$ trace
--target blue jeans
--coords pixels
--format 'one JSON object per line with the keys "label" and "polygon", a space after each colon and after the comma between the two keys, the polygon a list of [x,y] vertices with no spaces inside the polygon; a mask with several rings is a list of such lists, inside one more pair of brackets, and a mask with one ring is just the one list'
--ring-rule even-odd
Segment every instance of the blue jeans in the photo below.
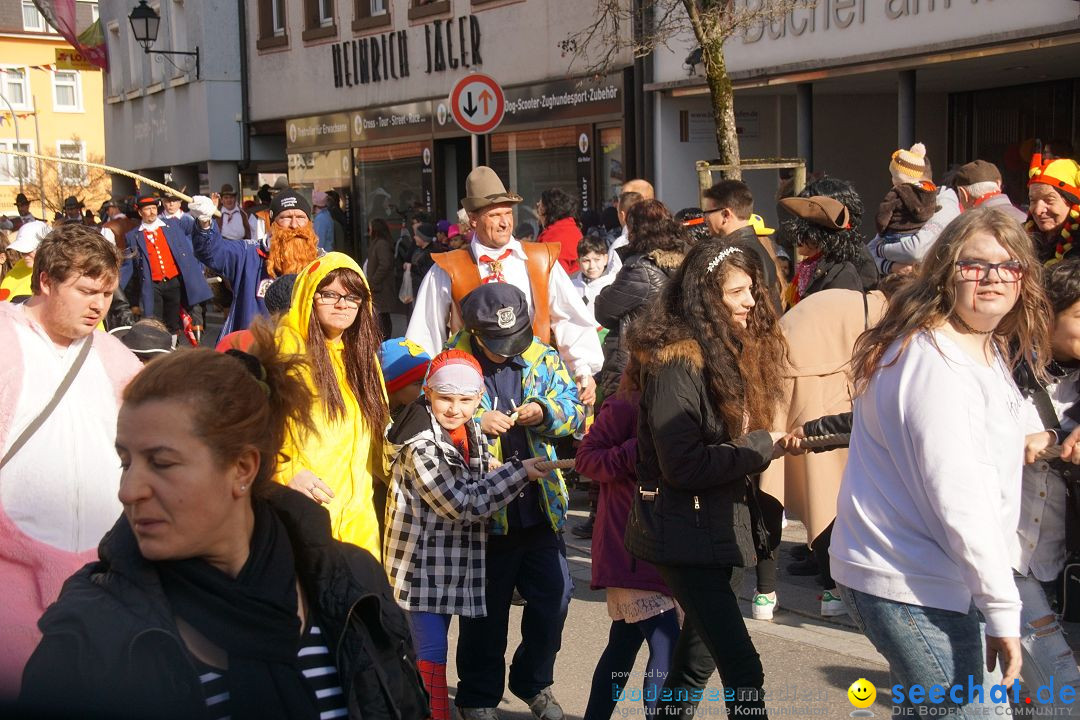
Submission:
{"label": "blue jeans", "polygon": [[[1021,624],[1021,641],[1023,661],[1021,675],[1027,693],[1031,695],[1034,701],[1042,701],[1037,695],[1040,687],[1054,688],[1052,697],[1059,699],[1060,688],[1067,685],[1080,692],[1080,674],[1072,651],[1065,638],[1064,632],[1047,600],[1041,583],[1033,576],[1014,576],[1022,600]],[[1042,703],[1042,707],[1054,707],[1053,717],[1080,717],[1080,700],[1071,704],[1053,703]],[[1043,698],[1049,699],[1044,693]]]}
{"label": "blue jeans", "polygon": [[[890,671],[889,697],[895,697],[892,687],[900,685],[904,701],[893,707],[949,708],[949,718],[985,718],[994,713],[990,692],[991,683],[1000,682],[1000,673],[996,677],[986,672],[983,623],[973,604],[966,614],[889,600],[838,585],[838,589],[852,618],[875,647],[888,660]],[[911,701],[910,692],[913,685],[920,685],[927,693],[936,685],[947,689],[940,703]],[[955,702],[947,690],[959,685],[961,702]]]}

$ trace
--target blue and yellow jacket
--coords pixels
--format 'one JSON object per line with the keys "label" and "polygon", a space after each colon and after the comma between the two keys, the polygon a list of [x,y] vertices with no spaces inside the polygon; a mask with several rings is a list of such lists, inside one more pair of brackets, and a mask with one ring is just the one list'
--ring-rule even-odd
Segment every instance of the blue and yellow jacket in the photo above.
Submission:
{"label": "blue and yellow jacket", "polygon": [[[525,428],[533,457],[556,459],[555,448],[550,444],[549,439],[571,436],[581,428],[585,415],[583,407],[579,402],[576,385],[556,350],[534,338],[532,344],[521,356],[527,366],[522,372],[523,403],[536,402],[544,408],[543,419],[539,425]],[[541,500],[553,530],[558,531],[563,527],[568,506],[568,491],[560,471],[555,470],[539,481],[541,490]],[[492,517],[490,534],[505,535],[509,529],[505,507]],[[472,353],[471,336],[466,332],[460,332],[449,340],[447,346]],[[484,412],[492,410],[492,400],[486,392],[477,411],[477,420]],[[491,454],[502,460],[501,440],[496,437],[490,446]]]}

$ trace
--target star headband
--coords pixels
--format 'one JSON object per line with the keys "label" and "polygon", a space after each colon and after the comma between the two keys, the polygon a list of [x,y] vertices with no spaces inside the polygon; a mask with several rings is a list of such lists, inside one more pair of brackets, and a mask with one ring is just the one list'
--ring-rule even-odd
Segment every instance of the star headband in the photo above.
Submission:
{"label": "star headband", "polygon": [[707,267],[706,274],[711,273],[724,259],[737,252],[742,252],[741,248],[733,246],[730,246],[720,251],[712,260]]}

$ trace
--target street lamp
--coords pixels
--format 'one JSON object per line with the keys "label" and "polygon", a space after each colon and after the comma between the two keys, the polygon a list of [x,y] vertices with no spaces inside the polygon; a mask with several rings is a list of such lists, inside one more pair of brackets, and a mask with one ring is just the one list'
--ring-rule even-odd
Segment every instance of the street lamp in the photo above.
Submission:
{"label": "street lamp", "polygon": [[[156,41],[160,24],[160,15],[148,5],[146,0],[141,0],[128,17],[134,37],[144,50],[146,54],[155,54],[164,56],[179,55],[194,57],[196,78],[200,79],[200,55],[198,45],[194,51],[167,51],[151,50],[150,46]],[[175,63],[169,60],[176,68]]]}

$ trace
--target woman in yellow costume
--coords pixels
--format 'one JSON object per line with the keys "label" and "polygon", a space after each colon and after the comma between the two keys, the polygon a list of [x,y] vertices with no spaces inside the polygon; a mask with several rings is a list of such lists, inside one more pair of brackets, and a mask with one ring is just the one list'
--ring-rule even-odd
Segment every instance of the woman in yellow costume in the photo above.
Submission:
{"label": "woman in yellow costume", "polygon": [[384,385],[377,354],[381,339],[377,320],[373,312],[370,292],[360,267],[346,254],[331,252],[309,264],[296,278],[291,308],[278,325],[277,338],[279,352],[306,356],[309,366],[304,376],[317,397],[313,420],[318,432],[305,436],[299,428],[290,427],[275,480],[313,498],[329,510],[334,538],[360,546],[379,559],[380,537],[372,495],[373,472],[383,464],[382,445],[388,414]]}

